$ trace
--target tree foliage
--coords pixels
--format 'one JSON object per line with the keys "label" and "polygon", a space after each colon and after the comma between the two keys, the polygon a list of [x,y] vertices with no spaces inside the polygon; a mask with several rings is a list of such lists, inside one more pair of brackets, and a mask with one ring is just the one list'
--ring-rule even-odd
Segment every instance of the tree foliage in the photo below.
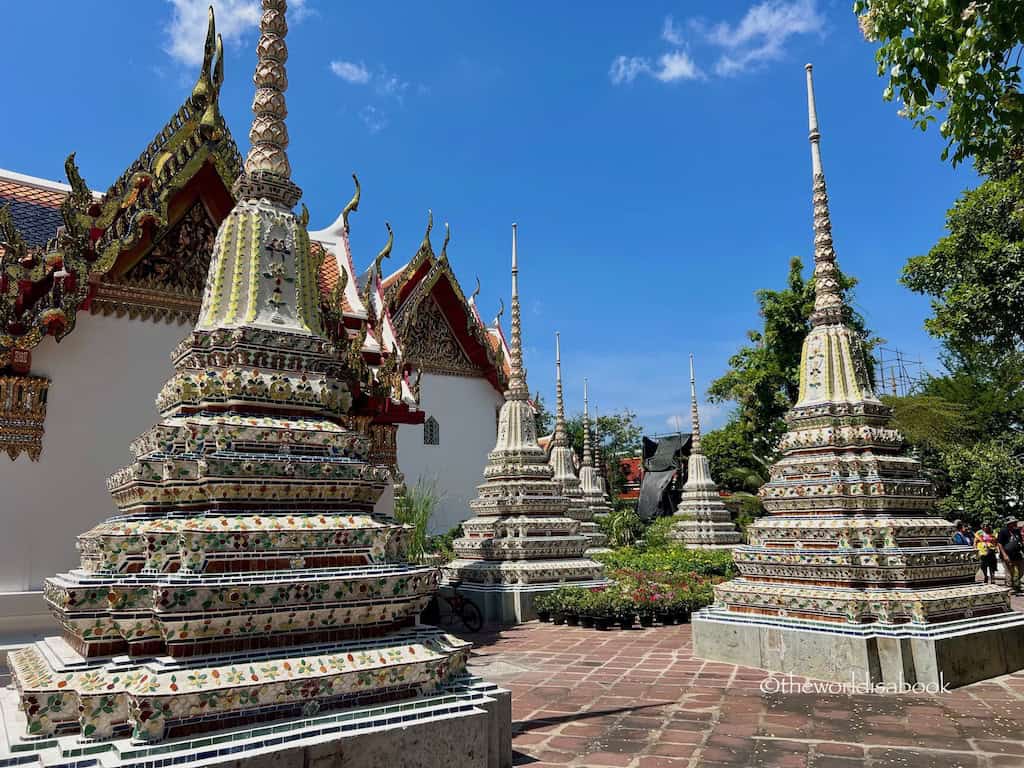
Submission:
{"label": "tree foliage", "polygon": [[980,441],[973,444],[953,444],[946,449],[943,456],[950,478],[950,493],[940,501],[940,507],[948,517],[965,519],[976,526],[984,522],[998,523],[1009,514],[1019,514],[1024,495],[1024,434],[1014,433]]}
{"label": "tree foliage", "polygon": [[548,435],[553,431],[555,422],[555,415],[548,409],[540,392],[538,391],[531,398],[533,407],[536,432],[538,436]]}
{"label": "tree foliage", "polygon": [[855,0],[854,9],[866,39],[879,44],[876,56],[879,77],[889,77],[883,98],[901,103],[900,113],[923,130],[945,113],[938,130],[948,142],[941,156],[955,164],[972,157],[984,162],[1005,158],[1024,138],[1024,96],[1021,92],[1020,60],[1024,35],[1024,4],[1017,0]]}
{"label": "tree foliage", "polygon": [[732,418],[722,427],[708,433],[702,437],[702,448],[710,463],[712,475],[720,487],[733,491],[741,491],[756,493],[758,489],[766,480],[767,470],[752,453],[750,441],[743,431],[738,419]]}
{"label": "tree foliage", "polygon": [[[613,499],[621,492],[625,482],[625,474],[618,458],[638,456],[641,445],[642,429],[636,422],[636,414],[626,408],[619,413],[603,414],[590,422],[595,438],[592,448],[596,448],[596,444],[600,444],[603,455],[605,475],[608,481],[608,489]],[[577,414],[567,420],[567,429],[572,447],[578,456],[582,456],[583,442],[582,414]]]}
{"label": "tree foliage", "polygon": [[[786,286],[783,290],[761,289],[756,294],[763,325],[761,330],[747,332],[750,343],[743,346],[729,359],[729,370],[710,385],[708,392],[711,402],[731,402],[737,405],[730,436],[717,445],[712,433],[708,435],[723,473],[738,464],[724,464],[726,453],[734,459],[745,457],[738,465],[763,476],[776,456],[776,446],[785,429],[784,415],[796,401],[799,389],[800,362],[803,342],[811,328],[810,317],[814,302],[814,279],[804,280],[802,259],[794,257],[790,262]],[[875,342],[858,313],[850,313],[848,320],[863,343],[865,355]],[[857,281],[840,274],[840,287],[849,295]],[[746,445],[745,453],[737,449],[737,442]],[[866,361],[870,372],[872,368],[869,356]],[[726,444],[734,447],[726,452]]]}

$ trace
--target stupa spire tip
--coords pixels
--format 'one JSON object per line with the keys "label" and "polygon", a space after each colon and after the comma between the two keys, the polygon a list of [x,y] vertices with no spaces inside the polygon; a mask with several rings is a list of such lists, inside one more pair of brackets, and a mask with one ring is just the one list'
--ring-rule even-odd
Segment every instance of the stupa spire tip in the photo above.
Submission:
{"label": "stupa spire tip", "polygon": [[291,168],[287,153],[289,138],[285,120],[287,113],[285,94],[288,84],[286,66],[288,51],[285,39],[288,30],[286,18],[287,0],[262,0],[263,11],[260,21],[260,38],[257,45],[257,62],[253,78],[256,90],[252,105],[253,118],[249,134],[251,146],[245,161],[244,170],[234,188],[236,198],[258,199],[265,198],[292,208],[301,196],[301,190],[291,181]]}
{"label": "stupa spire tip", "polygon": [[518,399],[527,399],[529,394],[526,383],[526,377],[523,365],[520,303],[518,285],[517,225],[512,223],[512,258],[511,275],[512,283],[511,306],[511,357],[509,391],[509,396]]}
{"label": "stupa spire tip", "polygon": [[836,324],[844,322],[844,304],[839,282],[839,275],[834,248],[828,196],[820,149],[820,132],[817,113],[811,64],[806,66],[806,73],[809,137],[811,148],[813,185],[812,197],[813,201],[815,304],[811,319],[813,326]]}

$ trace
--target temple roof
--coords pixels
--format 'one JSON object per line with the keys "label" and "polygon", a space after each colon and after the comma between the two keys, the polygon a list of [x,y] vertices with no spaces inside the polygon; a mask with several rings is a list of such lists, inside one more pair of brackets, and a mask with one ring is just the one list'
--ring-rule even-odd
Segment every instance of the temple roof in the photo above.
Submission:
{"label": "temple roof", "polygon": [[[79,173],[72,154],[65,163],[68,185],[5,171],[0,176],[0,232],[0,368],[25,373],[31,368],[31,351],[48,334],[59,340],[73,330],[79,310],[101,307],[104,311],[191,320],[197,310],[209,256],[203,247],[234,202],[229,191],[241,168],[241,157],[219,110],[218,97],[223,77],[221,58],[213,59],[214,46],[210,44],[193,90],[168,122],[102,196],[89,189]],[[178,241],[193,243],[187,264],[177,263],[173,257]],[[211,17],[208,41],[216,37]]]}
{"label": "temple roof", "polygon": [[0,168],[0,207],[8,206],[14,224],[30,247],[39,247],[56,237],[58,228],[64,224],[60,208],[71,189],[69,185],[22,174]]}

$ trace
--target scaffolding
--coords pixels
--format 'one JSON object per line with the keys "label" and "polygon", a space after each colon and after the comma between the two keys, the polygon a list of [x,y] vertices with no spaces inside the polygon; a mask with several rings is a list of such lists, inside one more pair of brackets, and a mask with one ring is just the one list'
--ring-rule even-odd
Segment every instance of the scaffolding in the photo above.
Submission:
{"label": "scaffolding", "polygon": [[915,360],[909,358],[899,349],[883,347],[875,347],[874,354],[874,370],[875,388],[878,394],[882,394],[903,397],[913,393],[917,388],[924,376],[925,372],[923,361],[919,357]]}

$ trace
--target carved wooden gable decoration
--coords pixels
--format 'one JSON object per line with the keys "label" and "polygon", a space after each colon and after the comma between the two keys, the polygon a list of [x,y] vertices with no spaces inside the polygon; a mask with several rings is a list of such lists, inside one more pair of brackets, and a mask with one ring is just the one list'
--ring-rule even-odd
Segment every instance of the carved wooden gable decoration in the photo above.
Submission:
{"label": "carved wooden gable decoration", "polygon": [[164,320],[191,324],[197,320],[204,287],[218,226],[201,199],[196,199],[176,224],[162,235],[139,261],[119,275],[109,274],[100,281],[91,308],[94,313],[122,316],[126,314],[133,318]]}
{"label": "carved wooden gable decoration", "polygon": [[433,296],[429,294],[419,303],[408,327],[403,341],[406,361],[424,372],[447,375],[481,376],[483,372],[481,368],[472,362],[458,340],[443,311]]}

